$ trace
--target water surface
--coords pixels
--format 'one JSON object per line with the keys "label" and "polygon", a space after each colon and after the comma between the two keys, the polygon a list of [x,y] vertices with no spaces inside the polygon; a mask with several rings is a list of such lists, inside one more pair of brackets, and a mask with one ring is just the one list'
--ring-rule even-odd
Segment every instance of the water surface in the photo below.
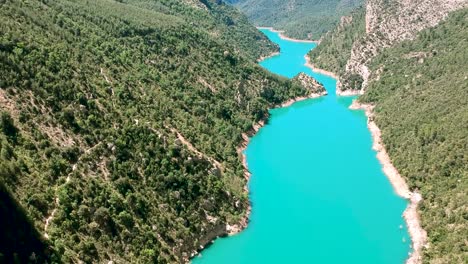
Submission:
{"label": "water surface", "polygon": [[266,30],[261,30],[272,40],[281,46],[281,55],[260,62],[262,66],[273,72],[290,78],[301,72],[311,75],[324,84],[329,93],[326,97],[298,102],[289,107],[271,110],[269,122],[251,140],[246,151],[248,166],[252,174],[249,186],[252,212],[248,228],[235,236],[217,239],[212,246],[193,259],[193,264],[276,263],[317,263],[402,264],[408,256],[410,241],[402,215],[407,203],[395,194],[389,182],[383,173],[372,147],[371,135],[366,126],[366,118],[363,111],[352,111],[348,109],[353,97],[335,97],[336,82],[333,78],[315,73],[305,66],[304,56],[316,44],[292,42],[280,39],[277,33]]}

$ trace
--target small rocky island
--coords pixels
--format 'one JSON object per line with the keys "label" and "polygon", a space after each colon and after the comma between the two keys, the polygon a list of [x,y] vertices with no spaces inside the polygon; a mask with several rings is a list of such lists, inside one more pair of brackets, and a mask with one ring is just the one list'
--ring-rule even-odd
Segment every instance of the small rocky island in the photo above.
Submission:
{"label": "small rocky island", "polygon": [[327,91],[326,90],[322,84],[312,77],[302,72],[301,72],[292,79],[293,82],[304,87],[310,91],[311,95],[310,97],[317,97],[327,95]]}

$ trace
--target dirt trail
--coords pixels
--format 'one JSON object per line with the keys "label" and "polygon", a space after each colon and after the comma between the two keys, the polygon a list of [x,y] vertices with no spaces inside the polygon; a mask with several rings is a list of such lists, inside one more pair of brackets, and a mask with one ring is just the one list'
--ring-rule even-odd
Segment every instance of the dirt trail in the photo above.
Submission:
{"label": "dirt trail", "polygon": [[177,137],[180,141],[183,144],[191,151],[195,153],[196,155],[205,159],[212,163],[213,165],[222,171],[224,171],[224,167],[220,162],[204,153],[200,151],[191,144],[178,130],[172,127],[166,127],[169,129],[174,133],[178,136]]}
{"label": "dirt trail", "polygon": [[49,227],[52,222],[57,211],[60,205],[60,200],[58,196],[58,191],[60,187],[64,185],[69,183],[71,179],[71,175],[76,169],[78,165],[81,161],[83,157],[84,157],[90,153],[96,148],[102,144],[102,142],[100,142],[86,150],[85,151],[78,159],[77,162],[72,165],[72,170],[67,176],[65,180],[65,183],[60,186],[55,186],[55,189],[54,208],[51,213],[45,220],[44,233],[44,237],[47,239],[51,238],[47,232]]}

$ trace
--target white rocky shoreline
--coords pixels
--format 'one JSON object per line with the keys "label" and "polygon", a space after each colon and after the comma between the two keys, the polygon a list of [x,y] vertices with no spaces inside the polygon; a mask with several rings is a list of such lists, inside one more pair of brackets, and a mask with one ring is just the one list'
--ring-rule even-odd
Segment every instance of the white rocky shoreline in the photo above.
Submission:
{"label": "white rocky shoreline", "polygon": [[[374,120],[373,105],[362,104],[355,100],[349,108],[352,110],[364,110],[368,120],[367,124],[372,136],[373,148],[377,153],[377,158],[382,165],[382,169],[392,185],[397,195],[408,200],[409,204],[403,214],[412,242],[412,246],[413,252],[409,253],[409,257],[406,261],[406,264],[422,264],[422,249],[427,246],[427,233],[421,226],[420,217],[418,211],[418,206],[422,199],[421,194],[416,191],[411,192],[404,178],[399,173],[392,163],[390,158],[383,144],[381,137],[381,132]],[[239,155],[241,155],[244,169],[244,176],[247,182],[250,180],[251,173],[249,171],[245,152],[251,137],[255,135],[266,123],[268,117],[253,125],[251,131],[242,134],[243,141],[237,150]],[[339,80],[339,76],[332,72],[317,68],[312,64],[308,56],[305,54],[306,63],[304,64],[315,72],[329,76],[337,80],[337,87],[336,94],[339,96],[350,96],[361,95],[363,91],[353,90],[347,90],[343,91],[338,88]],[[244,230],[247,226],[252,208],[250,202],[245,214],[239,223],[226,225],[226,229],[227,235],[234,235]],[[287,107],[299,101],[326,95],[327,91],[318,93],[311,93],[307,96],[298,97],[289,100],[274,108],[281,107]],[[279,34],[282,39],[298,42],[309,42],[318,43],[317,41],[299,40],[289,38],[283,35],[283,31],[279,31],[269,27],[257,27],[257,29],[268,29]],[[259,62],[271,57],[279,55],[278,51],[268,56],[262,57],[256,61]],[[248,184],[245,184],[244,190],[248,195]]]}
{"label": "white rocky shoreline", "polygon": [[279,33],[279,35],[281,39],[290,41],[295,42],[312,43],[319,43],[319,41],[311,40],[304,40],[287,37],[288,36],[284,35],[285,31],[281,30],[277,30],[272,27],[255,27],[260,30],[261,29],[266,29],[276,33]]}
{"label": "white rocky shoreline", "polygon": [[412,247],[413,251],[410,255],[405,264],[417,264],[422,263],[422,250],[427,244],[427,232],[421,227],[420,218],[418,211],[418,206],[422,199],[421,194],[416,191],[411,192],[405,180],[393,165],[389,156],[383,144],[381,136],[381,132],[374,120],[373,105],[359,103],[356,99],[352,104],[349,108],[353,110],[364,110],[368,120],[367,124],[372,136],[373,144],[373,148],[377,153],[377,158],[382,165],[383,172],[387,176],[395,191],[399,196],[408,200],[409,204],[403,214],[412,242]]}

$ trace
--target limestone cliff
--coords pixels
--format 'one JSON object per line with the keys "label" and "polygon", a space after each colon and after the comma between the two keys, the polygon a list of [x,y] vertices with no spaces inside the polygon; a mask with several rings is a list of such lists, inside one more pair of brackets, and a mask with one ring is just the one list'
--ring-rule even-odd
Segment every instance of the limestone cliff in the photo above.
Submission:
{"label": "limestone cliff", "polygon": [[368,67],[372,59],[383,49],[391,46],[404,40],[414,39],[417,33],[424,29],[436,26],[442,20],[452,11],[468,6],[468,0],[395,0],[391,1],[383,0],[367,0],[365,20],[366,32],[365,36],[354,42],[351,51],[351,56],[346,65],[346,69],[341,79],[337,92],[342,92],[346,90],[354,90],[358,93],[363,93],[369,80],[371,73]]}

